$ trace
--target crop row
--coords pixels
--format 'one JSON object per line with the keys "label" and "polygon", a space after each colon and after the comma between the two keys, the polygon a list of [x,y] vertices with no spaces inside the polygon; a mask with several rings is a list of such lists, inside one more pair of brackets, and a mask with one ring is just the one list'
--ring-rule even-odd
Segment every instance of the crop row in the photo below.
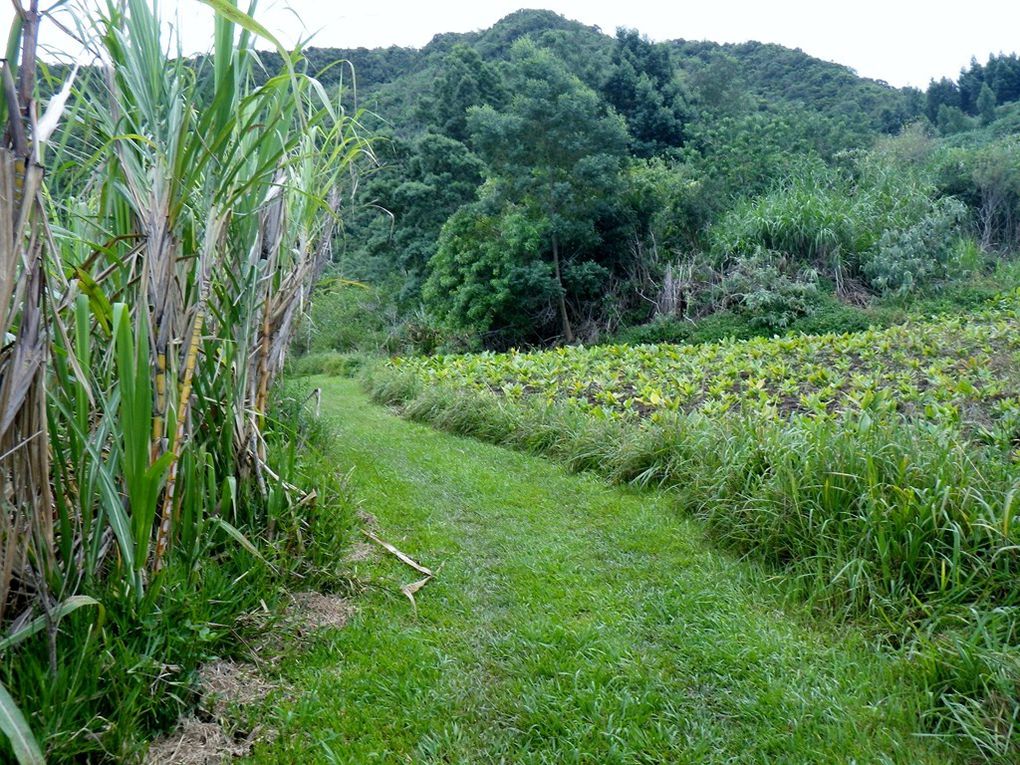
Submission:
{"label": "crop row", "polygon": [[790,416],[831,417],[843,411],[896,412],[943,423],[965,423],[982,431],[1011,430],[1020,418],[1020,299],[1011,298],[985,312],[850,334],[764,338],[691,346],[662,345],[610,346],[588,348],[564,347],[542,352],[439,356],[395,361],[396,366],[414,372],[423,382],[491,392],[514,401],[533,396],[548,402],[564,402],[579,410],[604,418],[648,417],[654,422],[669,412],[698,413],[712,417],[730,413],[776,417]]}

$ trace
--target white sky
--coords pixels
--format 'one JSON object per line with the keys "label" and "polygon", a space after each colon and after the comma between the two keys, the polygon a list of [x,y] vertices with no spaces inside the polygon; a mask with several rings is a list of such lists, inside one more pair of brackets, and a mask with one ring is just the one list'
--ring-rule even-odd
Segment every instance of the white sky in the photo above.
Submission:
{"label": "white sky", "polygon": [[[937,0],[769,0],[697,0],[693,2],[638,0],[534,0],[522,6],[522,0],[429,1],[392,0],[261,0],[257,18],[287,45],[314,34],[312,44],[332,47],[423,46],[435,33],[472,31],[485,28],[520,7],[543,7],[611,33],[619,26],[633,27],[654,40],[683,39],[741,42],[752,39],[800,48],[814,56],[853,67],[859,74],[897,84],[924,88],[932,77],[956,77],[974,54],[983,63],[989,54],[1020,50],[1020,3],[1016,0],[967,0],[950,3]],[[211,47],[212,12],[197,0],[161,0],[165,16],[179,19],[186,53],[199,52]],[[0,4],[0,33],[5,39],[12,12],[7,2]],[[55,48],[68,47],[68,43],[51,34],[45,39]],[[43,8],[54,0],[42,0]]]}

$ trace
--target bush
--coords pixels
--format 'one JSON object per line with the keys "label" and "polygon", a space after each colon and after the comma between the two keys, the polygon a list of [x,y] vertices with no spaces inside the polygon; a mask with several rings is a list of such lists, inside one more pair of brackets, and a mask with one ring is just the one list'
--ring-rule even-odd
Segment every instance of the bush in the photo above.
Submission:
{"label": "bush", "polygon": [[354,377],[370,356],[360,353],[323,352],[296,357],[288,363],[288,371],[290,375],[297,377],[316,375],[323,375],[343,377]]}
{"label": "bush", "polygon": [[293,344],[294,351],[300,353],[340,352],[345,353],[361,350],[399,350],[395,345],[396,310],[385,289],[353,284],[334,277],[324,279],[313,293],[311,307]]}
{"label": "bush", "polygon": [[[785,184],[762,196],[739,204],[711,229],[709,237],[717,261],[723,264],[759,258],[763,251],[787,258],[788,270],[809,267],[834,280],[839,290],[844,290],[847,280],[862,279],[879,292],[908,292],[920,286],[950,276],[955,261],[953,243],[959,241],[969,214],[966,205],[954,197],[941,196],[933,181],[915,166],[890,166],[879,161],[879,156],[850,157],[849,166],[840,171],[810,166],[799,169]],[[772,326],[787,326],[790,312],[780,309],[776,321],[764,320]],[[761,297],[767,312],[776,295],[763,293]]]}
{"label": "bush", "polygon": [[681,320],[672,317],[660,315],[656,317],[649,323],[624,329],[606,339],[605,344],[625,344],[632,345],[665,343],[684,344],[689,342],[697,326],[693,322]]}
{"label": "bush", "polygon": [[873,255],[865,262],[863,270],[872,286],[882,292],[911,292],[919,286],[949,276],[953,255],[954,233],[966,217],[966,209],[962,202],[950,197],[935,201],[927,214],[908,227],[900,229],[889,229],[883,232]]}
{"label": "bush", "polygon": [[786,329],[794,320],[811,312],[817,296],[817,274],[812,269],[804,268],[791,277],[783,268],[781,255],[758,248],[751,256],[738,259],[716,289],[718,303],[745,317],[753,327],[773,332]]}
{"label": "bush", "polygon": [[788,330],[808,334],[816,335],[825,334],[843,334],[863,331],[877,324],[881,324],[870,312],[858,307],[845,304],[830,294],[820,294],[810,313],[800,317],[791,323]]}
{"label": "bush", "polygon": [[709,236],[712,251],[721,263],[751,256],[763,250],[784,254],[796,266],[814,266],[831,272],[839,269],[856,270],[856,257],[879,236],[873,231],[876,208],[866,202],[843,174],[812,163],[800,168],[783,183],[764,195],[739,203],[711,229]]}
{"label": "bush", "polygon": [[743,340],[770,334],[759,326],[752,325],[747,316],[724,310],[705,317],[697,322],[691,334],[690,343],[694,344],[718,342],[729,339]]}

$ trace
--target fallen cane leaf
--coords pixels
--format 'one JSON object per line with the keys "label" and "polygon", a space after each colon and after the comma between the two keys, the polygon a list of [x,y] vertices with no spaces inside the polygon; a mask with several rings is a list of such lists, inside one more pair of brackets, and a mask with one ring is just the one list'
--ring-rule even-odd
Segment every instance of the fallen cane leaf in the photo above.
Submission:
{"label": "fallen cane leaf", "polygon": [[429,569],[419,564],[389,543],[382,540],[367,530],[362,530],[364,535],[381,546],[407,565],[415,569],[429,578],[433,577],[433,572]]}
{"label": "fallen cane leaf", "polygon": [[401,591],[411,602],[416,617],[417,615],[417,607],[414,595],[426,585],[433,577],[431,574],[422,579],[402,586]]}

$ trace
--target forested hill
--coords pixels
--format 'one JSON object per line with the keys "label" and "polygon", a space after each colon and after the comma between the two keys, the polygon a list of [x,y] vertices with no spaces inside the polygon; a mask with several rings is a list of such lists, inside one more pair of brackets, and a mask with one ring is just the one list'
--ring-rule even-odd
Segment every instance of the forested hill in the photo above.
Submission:
{"label": "forested hill", "polygon": [[860,77],[850,68],[770,43],[652,42],[637,29],[607,33],[548,11],[523,9],[480,32],[436,35],[423,49],[310,49],[307,69],[330,87],[344,86],[345,104],[358,106],[361,121],[376,137],[377,164],[366,167],[344,216],[345,236],[337,248],[336,286],[354,279],[371,285],[369,290],[324,289],[314,303],[310,349],[341,350],[367,343],[405,352],[617,339],[677,341],[706,336],[690,327],[715,326],[709,337],[809,329],[822,332],[866,326],[875,319],[870,310],[882,300],[930,296],[970,278],[1004,283],[988,271],[1020,242],[1020,167],[1015,140],[1020,130],[1020,60],[1001,55],[919,92]]}
{"label": "forested hill", "polygon": [[[355,69],[359,104],[383,114],[400,132],[426,127],[414,108],[429,91],[429,84],[446,70],[448,54],[459,44],[475,49],[482,60],[490,63],[507,60],[513,43],[526,36],[555,51],[588,86],[599,87],[613,63],[614,37],[597,27],[583,25],[547,10],[522,10],[509,15],[485,31],[438,34],[422,49],[393,46],[373,49],[309,48],[306,53],[312,73],[328,84],[352,82],[350,68],[336,66],[338,61],[349,61]],[[924,95],[915,89],[894,89],[885,83],[860,77],[849,67],[815,58],[801,51],[764,43],[722,44],[705,41],[675,40],[665,44],[671,51],[670,64],[680,78],[690,83],[696,95],[715,103],[738,92],[749,93],[767,104],[792,103],[835,117],[862,120],[876,129],[893,132],[924,110]]]}
{"label": "forested hill", "polygon": [[696,81],[703,80],[714,67],[726,66],[718,62],[729,62],[728,72],[763,101],[775,103],[786,102],[817,110],[834,117],[863,118],[870,126],[887,133],[896,132],[903,124],[919,115],[925,106],[921,91],[910,88],[893,88],[884,82],[861,77],[849,67],[815,58],[798,49],[790,49],[779,45],[754,42],[721,45],[713,42],[677,40],[673,42],[681,70],[691,72]]}

